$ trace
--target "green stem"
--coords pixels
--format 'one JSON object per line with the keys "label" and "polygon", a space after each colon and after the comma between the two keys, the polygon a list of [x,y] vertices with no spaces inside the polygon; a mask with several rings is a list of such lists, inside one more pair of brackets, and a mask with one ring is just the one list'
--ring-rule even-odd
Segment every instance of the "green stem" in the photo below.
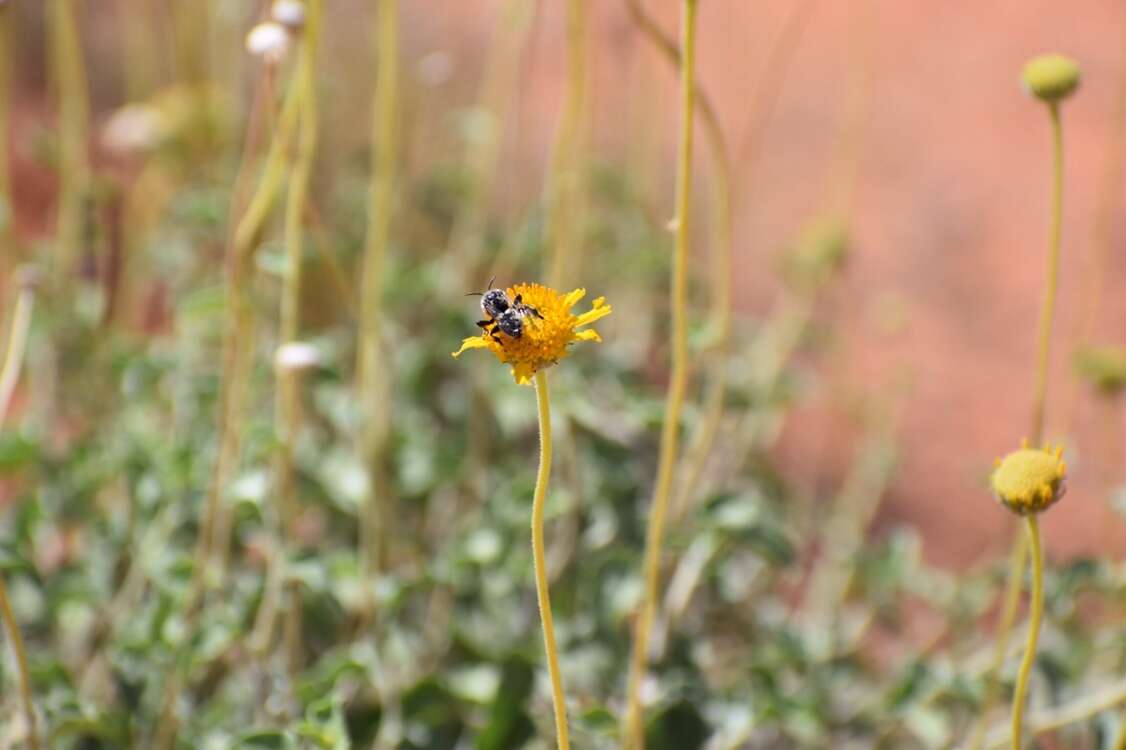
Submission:
{"label": "green stem", "polygon": [[4,423],[24,359],[34,300],[34,289],[31,283],[24,281],[18,295],[7,343],[3,366],[0,370],[0,426]]}
{"label": "green stem", "polygon": [[[702,416],[690,440],[682,473],[684,478],[671,502],[670,512],[674,518],[679,517],[686,509],[708,462],[723,413],[727,382],[726,375],[732,324],[733,235],[733,185],[726,141],[716,113],[707,94],[697,81],[694,106],[701,119],[702,128],[711,153],[715,188],[715,199],[711,217],[711,240],[716,248],[711,279],[711,309],[709,315],[714,335],[708,362],[710,371]],[[675,40],[669,38],[638,0],[627,0],[627,8],[635,25],[671,65],[680,66],[680,50]]]}
{"label": "green stem", "polygon": [[581,158],[584,114],[586,109],[587,51],[587,35],[588,17],[587,0],[568,0],[566,26],[567,48],[567,84],[564,110],[553,153],[549,183],[548,238],[548,279],[552,285],[561,288],[567,287],[570,270],[578,266],[582,247],[582,199],[583,195]]}
{"label": "green stem", "polygon": [[6,588],[2,577],[0,577],[0,617],[9,633],[12,648],[16,658],[19,680],[19,687],[27,728],[27,742],[31,750],[39,750],[39,740],[33,704],[29,670],[24,645],[18,625],[11,608]]}
{"label": "green stem", "polygon": [[[11,399],[23,363],[35,292],[30,282],[24,280],[18,297],[9,335],[2,369],[0,369],[0,428],[4,424]],[[31,750],[38,750],[39,742],[33,702],[30,674],[20,629],[13,613],[4,581],[0,576],[0,618],[8,632],[14,654],[16,658],[20,693],[27,726],[27,741]]]}
{"label": "green stem", "polygon": [[680,420],[687,380],[688,355],[687,338],[687,261],[690,233],[691,177],[695,94],[696,0],[682,0],[682,19],[680,91],[681,95],[676,206],[676,241],[671,283],[671,303],[672,313],[670,382],[667,393],[665,419],[662,430],[657,478],[647,533],[643,565],[644,591],[636,621],[630,664],[626,725],[624,729],[625,747],[629,750],[642,750],[644,745],[643,708],[641,704],[640,688],[648,662],[650,632],[655,614],[659,583],[661,554],[665,521],[678,451]]}
{"label": "green stem", "polygon": [[551,682],[557,744],[558,750],[567,750],[569,745],[564,688],[559,664],[550,602],[543,529],[546,492],[550,475],[552,455],[552,439],[549,392],[545,373],[541,370],[536,373],[535,378],[540,436],[540,459],[533,499],[532,518],[532,539],[534,570],[538,605],[540,610],[547,661]]}
{"label": "green stem", "polygon": [[[306,0],[307,17],[303,32],[304,51],[295,84],[300,96],[299,136],[296,156],[290,177],[285,216],[284,237],[286,264],[280,307],[279,341],[283,345],[297,341],[300,334],[300,306],[304,240],[303,221],[306,211],[310,178],[317,146],[316,58],[320,35],[321,0]],[[298,367],[276,366],[275,419],[279,445],[274,462],[277,529],[274,551],[270,561],[266,591],[251,641],[260,652],[265,652],[271,643],[282,590],[290,534],[296,515],[294,492],[294,443],[300,427],[299,374]],[[301,610],[296,601],[297,589],[290,589],[288,618],[299,618]]]}
{"label": "green stem", "polygon": [[[276,127],[272,135],[263,170],[255,192],[239,218],[231,235],[227,256],[225,324],[217,426],[218,453],[209,482],[197,534],[195,563],[183,610],[188,630],[196,627],[204,592],[209,583],[207,573],[214,567],[222,578],[229,552],[230,514],[221,498],[241,455],[241,418],[249,383],[251,358],[245,342],[253,341],[254,317],[248,288],[252,279],[253,259],[264,227],[284,181],[287,153],[300,113],[299,86],[290,85]],[[176,703],[185,677],[180,672],[174,670],[166,676],[160,716],[154,728],[152,746],[163,749],[174,746],[178,729]]]}
{"label": "green stem", "polygon": [[1029,437],[1032,446],[1038,446],[1042,440],[1048,373],[1050,341],[1057,289],[1062,223],[1063,157],[1062,130],[1058,103],[1052,102],[1048,104],[1051,124],[1053,159],[1053,176],[1048,265],[1044,299],[1038,322],[1036,370],[1033,403],[1032,431]]}
{"label": "green stem", "polygon": [[[1063,161],[1062,127],[1057,101],[1048,103],[1051,126],[1053,161],[1053,172],[1048,264],[1044,299],[1038,319],[1036,368],[1031,421],[1030,444],[1037,447],[1043,439],[1044,418],[1051,333],[1057,288],[1062,227]],[[1014,540],[1002,618],[998,627],[992,665],[986,676],[986,693],[970,748],[980,748],[984,735],[984,725],[995,699],[996,689],[994,685],[1004,657],[1012,627],[1015,621],[1016,603],[1019,596],[1028,541],[1018,532]],[[1014,697],[1014,722],[1018,711],[1016,695]]]}
{"label": "green stem", "polygon": [[1021,737],[1023,715],[1031,669],[1035,659],[1040,627],[1043,615],[1043,565],[1041,543],[1037,515],[1031,514],[1025,517],[1032,564],[1032,596],[1030,610],[1030,620],[1026,647],[1019,670],[1013,698],[1012,717],[1012,750],[1020,750],[1022,746]]}
{"label": "green stem", "polygon": [[82,242],[85,200],[89,187],[89,165],[86,150],[87,146],[89,117],[85,68],[78,27],[75,17],[75,0],[53,0],[51,5],[52,67],[59,111],[59,169],[60,183],[57,213],[57,231],[55,253],[55,266],[58,272],[68,276],[73,270],[73,264]]}
{"label": "green stem", "polygon": [[[1126,702],[1126,681],[1119,681],[1100,690],[1088,693],[1067,704],[1041,711],[1029,717],[1028,723],[1028,735],[1035,736],[1086,720]],[[1010,742],[1011,727],[1006,721],[1005,725],[995,727],[989,731],[985,746],[990,749],[1003,748]],[[1122,742],[1122,733],[1114,750],[1126,750],[1126,746],[1120,746]]]}
{"label": "green stem", "polygon": [[968,744],[969,750],[980,750],[985,740],[988,717],[992,710],[997,698],[999,686],[999,674],[1006,655],[1020,600],[1024,572],[1028,551],[1028,541],[1024,533],[1019,528],[1011,546],[1010,561],[1001,613],[998,622],[990,664],[985,676],[985,689],[982,704],[973,734]]}
{"label": "green stem", "polygon": [[361,306],[357,382],[364,420],[360,436],[360,457],[368,472],[368,493],[361,507],[360,532],[360,556],[365,585],[365,609],[370,610],[374,576],[388,564],[393,519],[387,483],[382,475],[382,458],[390,421],[387,396],[389,367],[382,357],[383,286],[393,207],[398,128],[398,0],[380,0],[377,7],[377,62],[369,211],[361,283]]}
{"label": "green stem", "polygon": [[253,340],[254,316],[249,294],[254,258],[265,225],[284,182],[288,150],[300,113],[299,86],[290,86],[267,154],[264,168],[256,191],[236,226],[227,260],[227,299],[218,429],[219,450],[205,502],[196,557],[198,574],[194,575],[189,604],[194,604],[206,567],[214,561],[222,579],[228,558],[230,525],[229,510],[220,500],[241,455],[241,420],[252,360],[245,342]]}

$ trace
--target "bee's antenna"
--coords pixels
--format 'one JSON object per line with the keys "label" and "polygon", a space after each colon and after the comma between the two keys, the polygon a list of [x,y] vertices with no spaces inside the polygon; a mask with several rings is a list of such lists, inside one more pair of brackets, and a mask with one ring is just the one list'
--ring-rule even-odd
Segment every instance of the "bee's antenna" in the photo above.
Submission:
{"label": "bee's antenna", "polygon": [[479,292],[473,292],[469,293],[467,293],[463,296],[483,296],[483,293]]}
{"label": "bee's antenna", "polygon": [[490,290],[491,289],[496,277],[495,273],[490,279],[487,286]]}

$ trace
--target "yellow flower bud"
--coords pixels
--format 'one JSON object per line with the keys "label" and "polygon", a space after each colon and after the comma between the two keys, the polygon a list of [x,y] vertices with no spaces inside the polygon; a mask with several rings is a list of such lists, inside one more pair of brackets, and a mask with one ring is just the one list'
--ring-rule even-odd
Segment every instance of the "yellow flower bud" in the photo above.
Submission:
{"label": "yellow flower bud", "polygon": [[1022,74],[1022,82],[1025,89],[1034,96],[1046,102],[1056,102],[1069,96],[1079,85],[1081,74],[1079,66],[1072,58],[1059,54],[1046,54],[1034,58],[1025,65]]}
{"label": "yellow flower bud", "polygon": [[997,499],[1008,508],[1019,515],[1042,512],[1060,499],[1065,492],[1066,465],[1062,458],[1062,447],[1052,448],[1046,445],[1043,449],[1031,449],[1025,440],[1020,450],[1015,451],[996,461],[996,467],[991,478],[992,489]]}

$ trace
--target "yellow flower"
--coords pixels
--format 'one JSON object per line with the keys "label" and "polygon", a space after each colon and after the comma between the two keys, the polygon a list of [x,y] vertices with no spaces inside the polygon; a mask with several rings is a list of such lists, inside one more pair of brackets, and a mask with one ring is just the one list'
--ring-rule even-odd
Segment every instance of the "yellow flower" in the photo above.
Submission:
{"label": "yellow flower", "polygon": [[1010,453],[1002,459],[998,459],[991,480],[993,491],[999,501],[1014,512],[1023,515],[1042,512],[1060,499],[1065,492],[1066,465],[1062,458],[1063,447],[1051,448],[1048,444],[1042,449],[1029,449],[1027,441],[1023,441],[1021,449]]}
{"label": "yellow flower", "polygon": [[612,313],[603,296],[595,299],[590,310],[575,316],[570,309],[585,296],[585,289],[576,289],[564,295],[548,287],[533,283],[515,285],[505,290],[510,300],[521,297],[521,303],[531,309],[521,316],[522,329],[519,337],[513,337],[499,331],[492,334],[485,330],[478,336],[466,338],[454,357],[469,349],[488,348],[503,363],[511,365],[511,371],[517,383],[528,383],[537,371],[550,366],[567,356],[569,345],[576,341],[602,341],[594,329],[576,330]]}

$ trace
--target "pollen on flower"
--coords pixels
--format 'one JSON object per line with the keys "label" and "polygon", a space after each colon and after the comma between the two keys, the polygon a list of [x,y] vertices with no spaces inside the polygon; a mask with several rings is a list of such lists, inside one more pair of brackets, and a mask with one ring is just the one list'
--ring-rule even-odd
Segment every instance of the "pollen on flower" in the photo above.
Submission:
{"label": "pollen on flower", "polygon": [[996,467],[991,478],[992,489],[997,499],[1013,512],[1023,515],[1042,512],[1060,499],[1065,492],[1066,464],[1062,458],[1062,446],[1053,447],[1046,445],[1041,449],[1030,448],[1025,440],[1021,448],[996,461]]}
{"label": "pollen on flower", "polygon": [[602,341],[597,332],[592,329],[578,330],[611,313],[612,309],[602,296],[594,300],[590,310],[577,315],[571,310],[585,295],[585,289],[577,289],[565,294],[539,284],[517,284],[505,290],[509,300],[514,302],[518,296],[522,307],[520,314],[521,328],[519,337],[499,331],[484,330],[480,335],[465,339],[454,357],[471,348],[488,348],[502,363],[510,365],[513,376],[517,383],[529,383],[536,372],[552,365],[567,356],[571,344],[577,341]]}

